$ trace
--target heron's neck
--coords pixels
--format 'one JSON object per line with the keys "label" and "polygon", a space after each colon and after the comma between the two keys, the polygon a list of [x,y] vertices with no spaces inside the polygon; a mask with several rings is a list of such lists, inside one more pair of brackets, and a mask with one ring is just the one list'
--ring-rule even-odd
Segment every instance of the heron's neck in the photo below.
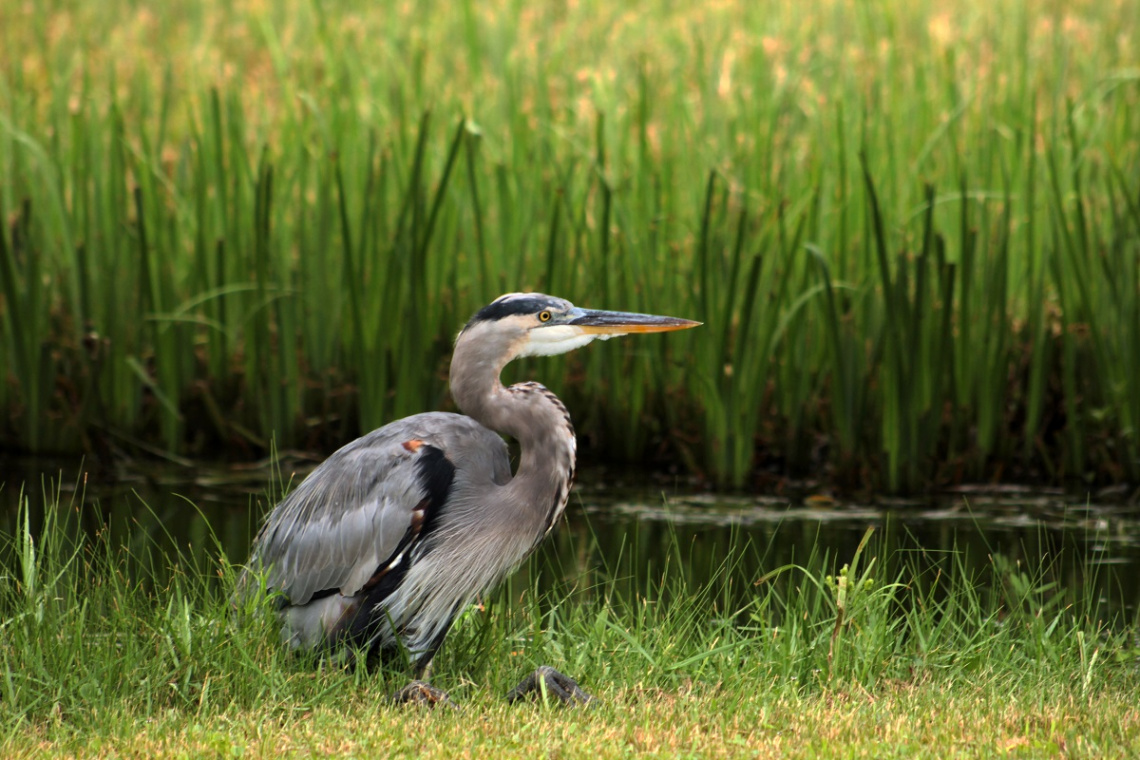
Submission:
{"label": "heron's neck", "polygon": [[[451,393],[460,409],[466,414],[492,430],[516,438],[521,448],[520,462],[514,477],[506,487],[516,499],[510,502],[526,505],[527,515],[533,515],[544,533],[556,522],[564,509],[573,480],[576,457],[576,438],[568,411],[554,393],[537,383],[530,382],[504,387],[498,377],[503,364],[463,362],[466,372],[452,374]],[[464,359],[458,346],[452,365]]]}

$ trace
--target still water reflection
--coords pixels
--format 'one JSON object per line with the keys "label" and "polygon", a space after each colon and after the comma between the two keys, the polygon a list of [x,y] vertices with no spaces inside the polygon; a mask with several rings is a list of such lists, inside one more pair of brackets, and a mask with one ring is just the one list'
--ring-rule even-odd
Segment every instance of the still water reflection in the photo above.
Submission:
{"label": "still water reflection", "polygon": [[[929,502],[880,501],[874,505],[838,504],[825,500],[710,495],[659,484],[605,485],[607,472],[582,472],[562,527],[512,583],[585,588],[607,579],[638,593],[661,593],[661,587],[697,588],[714,577],[725,604],[745,603],[757,579],[784,564],[826,560],[837,566],[850,559],[869,526],[876,529],[869,552],[879,557],[878,577],[896,578],[904,564],[924,572],[964,570],[986,584],[995,554],[1029,568],[1048,567],[1049,580],[1096,594],[1103,614],[1135,620],[1140,606],[1140,516],[1128,506],[1093,505],[1053,493],[957,494]],[[97,483],[73,463],[21,462],[0,471],[0,533],[10,537],[16,528],[17,498],[24,492],[31,505],[33,530],[42,519],[42,504],[54,498],[74,509],[88,532],[108,523],[136,553],[171,552],[215,556],[221,551],[233,562],[244,562],[259,521],[272,503],[270,470],[256,467],[195,471],[143,468],[121,475],[114,484]],[[662,577],[684,584],[662,584]]]}

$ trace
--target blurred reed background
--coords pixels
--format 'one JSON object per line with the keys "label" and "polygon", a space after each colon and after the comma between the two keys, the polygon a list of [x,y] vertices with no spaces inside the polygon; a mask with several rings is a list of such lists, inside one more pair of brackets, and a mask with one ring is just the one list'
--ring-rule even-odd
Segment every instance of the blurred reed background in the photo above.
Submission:
{"label": "blurred reed background", "polygon": [[452,337],[472,312],[504,291],[536,289],[590,306],[673,314],[705,321],[699,331],[511,366],[506,380],[535,376],[566,398],[590,458],[682,468],[725,486],[761,486],[769,474],[814,474],[846,487],[909,491],[966,480],[1007,478],[1069,484],[1136,482],[1140,464],[1140,6],[1128,0],[804,2],[315,2],[302,0],[183,3],[0,1],[0,450],[208,459],[260,457],[276,446],[328,451],[361,431],[414,412],[447,407],[446,370]]}

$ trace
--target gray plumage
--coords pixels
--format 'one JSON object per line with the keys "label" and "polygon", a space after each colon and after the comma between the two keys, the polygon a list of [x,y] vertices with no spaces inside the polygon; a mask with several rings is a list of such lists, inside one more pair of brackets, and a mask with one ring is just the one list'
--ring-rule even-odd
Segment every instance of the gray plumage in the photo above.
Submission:
{"label": "gray plumage", "polygon": [[[367,650],[373,658],[405,650],[418,672],[427,665],[457,614],[521,563],[541,542],[562,516],[574,477],[576,442],[569,413],[555,395],[539,383],[527,382],[504,387],[498,378],[504,365],[518,356],[556,354],[614,335],[682,329],[698,323],[666,317],[582,310],[567,301],[539,294],[507,294],[478,312],[457,337],[450,373],[451,392],[458,406],[470,416],[439,412],[421,413],[389,424],[342,447],[317,468],[272,511],[255,542],[248,570],[265,572],[267,588],[280,593],[283,636],[295,646],[308,648],[349,644]],[[517,471],[512,474],[503,433],[518,440],[521,453]]]}

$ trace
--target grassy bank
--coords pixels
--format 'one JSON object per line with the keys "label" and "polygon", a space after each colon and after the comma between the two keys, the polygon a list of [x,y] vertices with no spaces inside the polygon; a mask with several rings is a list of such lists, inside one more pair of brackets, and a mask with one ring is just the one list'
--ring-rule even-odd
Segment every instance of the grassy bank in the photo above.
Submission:
{"label": "grassy bank", "polygon": [[[1069,557],[1063,552],[1026,564],[995,554],[985,578],[968,572],[960,552],[926,553],[886,548],[870,532],[853,556],[834,557],[821,545],[800,561],[754,577],[738,573],[741,557],[766,547],[725,546],[719,571],[701,586],[685,582],[686,547],[676,545],[642,592],[627,591],[628,573],[646,573],[614,558],[599,566],[588,544],[575,552],[588,561],[564,588],[538,594],[534,578],[546,560],[542,555],[486,604],[463,615],[437,659],[435,681],[463,705],[463,711],[429,713],[387,706],[383,698],[404,683],[404,673],[365,674],[325,668],[283,649],[270,618],[253,602],[235,615],[229,600],[234,568],[207,547],[192,547],[192,558],[166,555],[122,526],[107,526],[93,533],[76,529],[86,507],[48,502],[41,526],[23,524],[0,542],[5,577],[0,585],[0,742],[5,756],[286,756],[319,753],[454,756],[558,754],[615,757],[641,751],[656,756],[885,757],[1013,756],[1128,757],[1140,749],[1140,714],[1132,697],[1140,686],[1137,620],[1107,611],[1091,586],[1058,584]],[[540,662],[574,674],[602,703],[594,710],[566,711],[503,705],[501,695]]]}
{"label": "grassy bank", "polygon": [[256,456],[277,444],[325,450],[391,418],[446,405],[446,365],[451,336],[476,308],[505,290],[546,289],[586,305],[677,314],[706,322],[701,332],[602,348],[521,368],[564,394],[593,455],[638,462],[666,458],[723,483],[748,484],[759,471],[822,472],[841,483],[900,491],[940,482],[1010,477],[1059,482],[1136,481],[1140,474],[1140,106],[1136,4],[1124,0],[864,3],[819,0],[807,4],[582,2],[573,4],[203,3],[191,7],[0,0],[0,342],[7,362],[0,388],[0,445],[37,451],[146,451],[179,457]]}
{"label": "grassy bank", "polygon": [[457,714],[428,714],[388,709],[377,704],[377,695],[364,692],[352,700],[300,709],[287,705],[206,718],[164,715],[143,725],[131,714],[109,716],[110,730],[93,735],[58,724],[27,731],[8,747],[12,757],[100,756],[105,757],[279,757],[338,756],[523,758],[546,754],[569,758],[661,757],[700,758],[1130,758],[1137,750],[1138,717],[1126,690],[1106,691],[1091,697],[1053,692],[1047,701],[1001,681],[953,690],[940,682],[868,692],[840,689],[813,698],[735,696],[713,688],[666,694],[638,689],[611,692],[611,698],[622,706],[604,706],[590,713],[519,710],[484,700]]}

